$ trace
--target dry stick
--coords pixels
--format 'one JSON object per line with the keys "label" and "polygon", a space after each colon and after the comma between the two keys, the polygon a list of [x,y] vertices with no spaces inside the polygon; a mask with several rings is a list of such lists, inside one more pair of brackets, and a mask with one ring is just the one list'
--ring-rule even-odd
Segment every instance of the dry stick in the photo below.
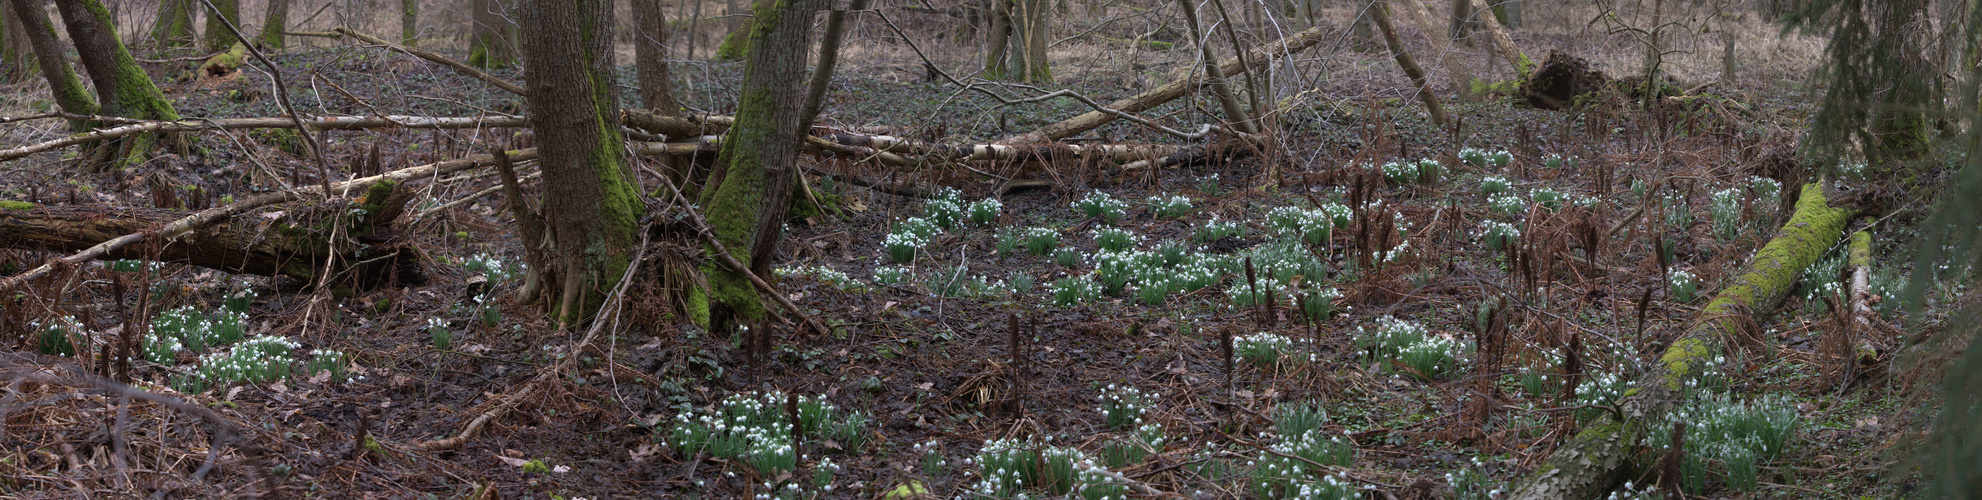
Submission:
{"label": "dry stick", "polygon": [[1158,490],[1144,482],[1133,480],[1121,474],[1093,464],[1091,461],[1084,460],[1077,465],[1087,471],[1101,475],[1143,495],[1159,498],[1170,499],[1182,499],[1187,497],[1177,493]]}
{"label": "dry stick", "polygon": [[1373,17],[1384,37],[1385,42],[1398,64],[1417,87],[1419,97],[1425,105],[1434,122],[1438,127],[1443,128],[1449,124],[1448,119],[1437,97],[1431,88],[1426,74],[1405,48],[1394,27],[1385,4],[1380,2],[1371,6]]}
{"label": "dry stick", "polygon": [[[418,212],[410,219],[412,223],[416,223],[434,214],[458,207],[507,188],[505,185],[497,185],[462,197],[456,200]],[[535,180],[541,176],[541,172],[532,172],[517,177],[517,181]]]}
{"label": "dry stick", "polygon": [[535,392],[543,383],[564,372],[573,362],[582,357],[575,354],[582,352],[591,345],[607,322],[603,320],[610,310],[614,312],[623,305],[625,293],[636,276],[648,245],[649,231],[641,230],[642,240],[635,255],[630,259],[628,267],[584,337],[569,349],[570,354],[556,364],[541,371],[520,390],[505,397],[493,407],[471,420],[460,433],[452,437],[417,443],[413,446],[429,451],[436,451],[458,448],[478,435],[488,422],[498,418]]}
{"label": "dry stick", "polygon": [[696,232],[715,249],[719,260],[746,277],[765,295],[772,297],[775,301],[792,314],[798,316],[816,332],[820,334],[827,334],[831,332],[821,321],[805,312],[786,298],[773,287],[749,270],[749,267],[736,260],[728,250],[716,236],[702,217],[673,183],[663,179],[663,184],[667,186],[685,211],[689,214],[695,225]]}
{"label": "dry stick", "polygon": [[303,143],[315,161],[319,170],[320,182],[326,197],[331,192],[328,166],[314,135],[304,123],[291,104],[280,69],[264,56],[256,44],[248,43],[249,38],[243,35],[235,25],[209,0],[200,0],[213,14],[212,19],[219,19],[223,24],[250,53],[267,68],[278,94],[278,103],[294,123],[303,139]]}
{"label": "dry stick", "polygon": [[[25,282],[47,275],[58,262],[64,265],[74,265],[97,258],[153,236],[169,239],[178,237],[232,216],[263,206],[302,199],[303,195],[317,193],[319,186],[309,186],[250,197],[232,204],[200,211],[148,232],[130,234],[118,237],[20,274],[0,279],[0,290],[13,289]],[[459,171],[490,164],[494,161],[489,156],[478,156],[398,170],[384,174],[345,181],[331,185],[331,189],[347,191],[364,188],[381,181],[401,181]],[[512,157],[520,159],[536,158],[536,150],[532,148],[513,152]]]}
{"label": "dry stick", "polygon": [[432,52],[402,45],[358,32],[347,27],[341,26],[333,29],[334,33],[346,35],[364,42],[382,46],[440,64],[468,76],[484,81],[501,89],[527,98],[527,93],[523,87],[499,79],[487,73]]}
{"label": "dry stick", "polygon": [[1010,334],[1008,350],[1011,356],[1011,365],[1010,384],[1014,394],[1014,402],[1013,417],[1017,418],[1024,413],[1024,395],[1022,381],[1025,373],[1023,367],[1024,356],[1021,351],[1021,333],[1018,314],[1012,312],[1008,317],[1008,322]]}

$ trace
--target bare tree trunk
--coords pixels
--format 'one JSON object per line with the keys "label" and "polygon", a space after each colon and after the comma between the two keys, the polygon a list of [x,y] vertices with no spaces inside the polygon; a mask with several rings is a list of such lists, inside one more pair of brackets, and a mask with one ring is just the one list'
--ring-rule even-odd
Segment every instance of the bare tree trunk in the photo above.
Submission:
{"label": "bare tree trunk", "polygon": [[409,46],[416,46],[419,33],[418,23],[419,11],[419,0],[401,0],[401,44]]}
{"label": "bare tree trunk", "polygon": [[611,0],[528,0],[521,11],[524,24],[532,28],[522,41],[528,93],[527,106],[541,157],[544,190],[542,206],[555,248],[545,253],[559,258],[545,282],[560,296],[556,313],[560,322],[569,326],[592,316],[627,269],[642,206],[623,154],[622,137],[616,124],[619,114],[613,75],[612,35],[613,17]]}
{"label": "bare tree trunk", "polygon": [[266,13],[260,34],[257,38],[262,47],[272,49],[283,49],[286,45],[285,32],[287,28],[287,16],[292,0],[268,0]]}
{"label": "bare tree trunk", "polygon": [[[219,52],[228,50],[235,43],[240,41],[230,32],[226,29],[225,24],[230,22],[238,24],[240,17],[238,0],[210,0],[216,9],[204,9],[201,0],[193,0],[194,5],[202,6],[202,10],[206,11],[206,19],[203,37],[203,48],[208,52]],[[113,27],[115,23],[105,23]]]}
{"label": "bare tree trunk", "polygon": [[[117,37],[109,13],[98,0],[57,0],[57,7],[83,64],[96,88],[101,113],[132,118],[155,120],[179,120],[179,115]],[[92,163],[91,170],[119,168],[127,162],[140,159],[152,147],[153,135],[142,135],[107,142],[104,160]]]}
{"label": "bare tree trunk", "polygon": [[1433,122],[1441,128],[1447,127],[1448,121],[1441,104],[1430,87],[1425,72],[1417,64],[1404,47],[1389,17],[1386,4],[1379,2],[1372,6],[1371,13],[1397,63],[1411,79],[1417,89],[1418,96],[1426,106]]}
{"label": "bare tree trunk", "polygon": [[802,113],[802,123],[809,127],[816,122],[817,117],[823,108],[823,100],[831,81],[836,65],[845,30],[845,19],[847,12],[865,10],[869,0],[850,0],[846,10],[835,9],[830,12],[821,44],[819,60],[810,82],[807,87],[807,93]]}
{"label": "bare tree trunk", "polygon": [[1003,80],[1010,69],[1007,60],[1007,52],[1012,34],[1011,6],[1014,0],[985,0],[984,28],[980,31],[983,36],[981,49],[984,55],[984,64],[981,77],[990,80]]}
{"label": "bare tree trunk", "polygon": [[[1503,57],[1513,67],[1515,74],[1515,80],[1525,79],[1534,68],[1534,63],[1518,49],[1510,36],[1494,16],[1488,15],[1477,17],[1488,33],[1493,44]],[[1476,11],[1485,11],[1490,12],[1485,6],[1484,0],[1470,0]]]}
{"label": "bare tree trunk", "polygon": [[1026,83],[1053,81],[1046,48],[1050,43],[1051,17],[1051,0],[1017,0],[1013,19],[1015,40],[1013,69],[1020,71],[1020,79]]}
{"label": "bare tree trunk", "polygon": [[[713,187],[704,191],[702,203],[716,236],[726,248],[749,252],[748,259],[737,258],[748,264],[755,275],[767,275],[792,197],[796,177],[795,160],[805,137],[802,123],[804,102],[800,94],[788,91],[798,86],[806,65],[813,15],[819,7],[816,0],[793,0],[760,3],[753,21],[761,25],[752,31],[749,56],[746,60],[737,116],[717,161],[722,172],[710,177]],[[703,267],[709,289],[691,292],[689,316],[710,326],[711,332],[728,333],[737,324],[761,319],[767,314],[750,278],[712,260]]]}
{"label": "bare tree trunk", "polygon": [[1411,16],[1434,51],[1439,62],[1449,73],[1449,78],[1453,81],[1456,92],[1462,100],[1471,100],[1476,96],[1471,87],[1474,77],[1459,59],[1454,56],[1451,40],[1437,31],[1438,25],[1420,0],[1398,0],[1405,6],[1406,13]]}
{"label": "bare tree trunk", "polygon": [[673,115],[680,109],[675,100],[668,67],[666,45],[668,40],[667,21],[661,10],[660,0],[631,0],[635,31],[634,36],[636,67],[643,106],[664,115]]}
{"label": "bare tree trunk", "polygon": [[[8,0],[10,17],[19,20],[19,34],[27,38],[43,75],[49,83],[57,105],[65,112],[84,115],[93,115],[99,112],[98,104],[90,95],[64,55],[64,48],[56,37],[52,23],[38,0]],[[80,132],[88,129],[88,124],[81,121],[71,121],[71,129]]]}
{"label": "bare tree trunk", "polygon": [[1197,46],[1201,62],[1204,66],[1206,85],[1227,115],[1227,120],[1238,129],[1248,133],[1255,133],[1248,115],[1231,91],[1211,46],[1208,34],[1203,31],[1193,3],[1189,0],[1178,0],[1179,6],[1183,11],[1193,42]]}
{"label": "bare tree trunk", "polygon": [[472,22],[469,65],[480,68],[499,68],[511,66],[516,63],[515,46],[511,37],[511,24],[506,17],[507,10],[501,0],[472,0],[470,13]]}

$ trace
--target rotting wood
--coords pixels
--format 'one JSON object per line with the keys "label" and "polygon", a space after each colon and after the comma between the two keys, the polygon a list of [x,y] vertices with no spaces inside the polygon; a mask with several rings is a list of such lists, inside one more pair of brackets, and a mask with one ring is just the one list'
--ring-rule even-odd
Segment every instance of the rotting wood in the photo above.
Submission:
{"label": "rotting wood", "polygon": [[[264,206],[304,199],[309,196],[324,196],[321,186],[307,186],[293,189],[253,196],[234,203],[197,212],[167,223],[107,240],[90,247],[27,271],[0,280],[0,290],[14,289],[26,281],[40,278],[55,269],[58,263],[72,265],[100,258],[136,243],[155,237],[168,239],[176,238],[207,226]],[[401,183],[494,164],[494,158],[485,155],[435,163],[337,183],[330,186],[335,195],[348,196],[351,192],[366,189],[379,182],[388,181]],[[510,152],[511,159],[519,161],[536,158],[538,152],[533,148]]]}
{"label": "rotting wood", "polygon": [[[17,147],[0,151],[0,163],[42,152],[109,139],[154,132],[181,132],[215,130],[260,129],[295,129],[298,123],[287,117],[257,117],[211,120],[145,121],[66,136],[60,139]],[[302,120],[302,125],[317,130],[392,128],[449,129],[488,127],[528,127],[527,118],[511,116],[482,117],[425,117],[389,115],[385,116],[339,116],[321,117]]]}
{"label": "rotting wood", "polygon": [[1509,497],[1521,500],[1547,500],[1569,498],[1597,498],[1618,482],[1648,428],[1681,403],[1683,385],[1712,361],[1715,340],[1738,336],[1747,311],[1766,311],[1788,293],[1797,276],[1841,237],[1846,223],[1857,213],[1855,208],[1829,206],[1822,188],[1817,183],[1804,186],[1796,211],[1777,236],[1760,249],[1743,270],[1700,311],[1694,322],[1625,393],[1612,412],[1605,413],[1555,450]]}

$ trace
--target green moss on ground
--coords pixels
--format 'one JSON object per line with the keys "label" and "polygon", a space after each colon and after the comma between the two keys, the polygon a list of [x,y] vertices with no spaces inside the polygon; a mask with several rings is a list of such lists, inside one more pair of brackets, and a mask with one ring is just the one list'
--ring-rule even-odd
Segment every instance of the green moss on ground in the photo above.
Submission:
{"label": "green moss on ground", "polygon": [[32,203],[18,201],[0,200],[0,209],[15,210],[19,210],[23,211],[33,209],[36,205]]}

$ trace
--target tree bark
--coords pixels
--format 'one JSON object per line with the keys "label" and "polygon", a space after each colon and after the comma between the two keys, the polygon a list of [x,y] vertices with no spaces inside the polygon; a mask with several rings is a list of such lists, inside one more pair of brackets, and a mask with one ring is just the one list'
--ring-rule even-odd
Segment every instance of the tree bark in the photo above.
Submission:
{"label": "tree bark", "polygon": [[1227,115],[1228,122],[1234,124],[1237,129],[1250,133],[1255,133],[1248,115],[1232,93],[1213,51],[1208,35],[1201,27],[1195,4],[1189,0],[1177,0],[1184,14],[1193,44],[1197,46],[1200,62],[1204,67],[1204,77],[1207,87]]}
{"label": "tree bark", "polygon": [[[141,245],[123,246],[96,257],[102,259],[129,259],[190,264],[229,272],[288,277],[314,283],[330,258],[341,264],[334,273],[355,278],[359,287],[371,287],[396,280],[402,283],[421,281],[420,255],[395,237],[387,226],[412,196],[395,193],[395,182],[376,183],[363,202],[261,212],[260,216],[239,216],[162,241],[156,249]],[[83,206],[49,206],[10,202],[0,206],[0,247],[66,253],[81,251],[126,235],[151,231],[193,214],[184,210]],[[342,240],[332,241],[332,235],[342,236]]]}
{"label": "tree bark", "polygon": [[1050,43],[1052,0],[1016,0],[1013,18],[1014,24],[1014,59],[1012,68],[1020,72],[1020,80],[1028,83],[1049,82],[1053,79],[1046,48]]}
{"label": "tree bark", "polygon": [[408,46],[417,46],[417,38],[419,33],[418,22],[419,4],[418,0],[401,0],[401,44]]}
{"label": "tree bark", "polygon": [[[111,17],[99,0],[57,0],[57,6],[83,64],[96,88],[102,113],[118,116],[149,120],[179,120],[179,115],[117,37]],[[138,160],[151,148],[154,136],[142,135],[105,143],[103,161],[93,162],[91,170],[118,169],[127,162]]]}
{"label": "tree bark", "polygon": [[506,16],[508,9],[502,0],[471,0],[471,13],[472,22],[470,55],[468,61],[468,65],[479,68],[501,68],[510,66],[516,63],[515,47],[510,23]]}
{"label": "tree bark", "polygon": [[[731,0],[729,7],[730,21],[731,28],[717,48],[715,56],[716,60],[733,61],[743,59],[748,52],[755,17],[736,17],[740,8],[737,0]],[[752,10],[760,9],[767,3],[776,0],[757,0],[751,4]]]}
{"label": "tree bark", "polygon": [[[1250,71],[1252,65],[1268,64],[1277,59],[1305,49],[1321,42],[1331,31],[1319,27],[1293,34],[1271,43],[1250,48],[1250,57],[1243,62],[1237,57],[1227,58],[1218,63],[1221,73],[1228,77]],[[1096,110],[1023,134],[1002,140],[999,144],[1017,144],[1053,141],[1072,136],[1094,129],[1117,118],[1114,114]],[[1173,75],[1172,81],[1149,91],[1111,103],[1107,108],[1126,113],[1135,113],[1147,110],[1181,96],[1203,83],[1203,76],[1194,74]]]}
{"label": "tree bark", "polygon": [[1448,121],[1441,104],[1429,85],[1427,75],[1406,50],[1391,21],[1386,4],[1380,1],[1371,6],[1370,10],[1374,20],[1381,31],[1386,44],[1398,64],[1412,81],[1417,90],[1418,96],[1426,106],[1434,124],[1442,128],[1447,127]]}
{"label": "tree bark", "polygon": [[1699,312],[1693,325],[1667,348],[1662,356],[1616,404],[1617,411],[1604,414],[1558,448],[1509,498],[1524,500],[1598,498],[1618,481],[1649,425],[1661,423],[1668,412],[1682,403],[1681,389],[1712,362],[1716,341],[1740,337],[1742,318],[1750,311],[1768,311],[1788,292],[1801,271],[1819,258],[1838,240],[1856,209],[1829,206],[1819,184],[1805,185],[1794,214],[1778,235],[1757,252],[1742,272]]}
{"label": "tree bark", "polygon": [[[757,275],[767,274],[793,192],[796,156],[804,142],[803,98],[789,89],[797,88],[806,66],[806,49],[810,44],[812,17],[819,8],[818,0],[791,0],[760,3],[753,20],[760,25],[752,31],[749,55],[746,59],[737,115],[717,160],[720,171],[712,176],[701,200],[712,228],[727,248],[750,252],[743,260]],[[728,332],[739,323],[761,319],[767,314],[748,276],[715,264],[716,258],[703,266],[709,289],[691,292],[689,316],[716,332]]]}
{"label": "tree bark", "polygon": [[184,47],[191,46],[193,42],[190,2],[197,0],[161,0],[157,19],[152,34],[154,41],[163,47]]}
{"label": "tree bark", "polygon": [[291,0],[268,0],[266,12],[260,34],[257,38],[262,47],[268,49],[281,49],[286,47],[285,34],[287,27],[287,15],[291,4]]}
{"label": "tree bark", "polygon": [[667,62],[668,54],[666,48],[668,39],[667,20],[661,9],[661,0],[631,0],[634,19],[634,39],[636,67],[643,107],[654,110],[663,115],[674,115],[680,110],[674,96]]}
{"label": "tree bark", "polygon": [[868,0],[850,0],[846,10],[834,9],[829,13],[820,49],[820,56],[811,79],[807,86],[807,91],[802,113],[802,123],[808,128],[816,122],[817,117],[822,110],[824,95],[830,86],[831,80],[835,70],[840,46],[845,34],[845,18],[848,11],[857,11],[866,10]]}
{"label": "tree bark", "polygon": [[984,55],[984,63],[981,75],[986,80],[1003,80],[1010,71],[1007,54],[1012,32],[1011,7],[1013,0],[985,0],[985,14],[983,18],[985,25],[980,31],[982,34],[981,49]]}
{"label": "tree bark", "polygon": [[555,291],[559,297],[556,311],[560,322],[569,326],[595,314],[608,292],[626,270],[642,205],[622,154],[624,147],[619,129],[612,46],[613,13],[611,0],[529,0],[522,10],[522,21],[533,28],[523,42],[530,120],[539,145],[544,189],[542,206],[555,248],[549,253],[561,259],[554,273],[547,273],[547,291]]}
{"label": "tree bark", "polygon": [[[51,20],[39,1],[33,0],[7,0],[13,17],[19,20],[19,29],[31,46],[44,77],[50,85],[56,103],[64,112],[83,115],[92,115],[98,113],[98,104],[90,95],[64,55],[64,48],[56,38]],[[87,130],[88,124],[81,120],[71,120],[71,129],[78,132]]]}
{"label": "tree bark", "polygon": [[[1487,15],[1477,17],[1488,33],[1493,44],[1500,53],[1513,67],[1515,74],[1515,80],[1524,80],[1534,68],[1534,64],[1513,42],[1511,37],[1494,16]],[[1476,10],[1490,12],[1483,0],[1469,0]]]}
{"label": "tree bark", "polygon": [[[225,28],[225,23],[234,23],[238,26],[240,18],[239,0],[204,0],[212,3],[213,9],[201,9],[207,12],[203,36],[203,48],[210,53],[228,50],[234,43],[241,42]],[[202,0],[193,0],[196,5],[203,5]],[[113,27],[115,23],[105,23]]]}
{"label": "tree bark", "polygon": [[1454,51],[1451,38],[1438,32],[1438,26],[1421,0],[1398,0],[1406,7],[1405,11],[1419,27],[1422,34],[1437,55],[1437,60],[1449,73],[1449,77],[1454,83],[1455,90],[1462,100],[1471,100],[1475,98],[1471,85],[1475,78],[1458,58],[1453,57]]}

